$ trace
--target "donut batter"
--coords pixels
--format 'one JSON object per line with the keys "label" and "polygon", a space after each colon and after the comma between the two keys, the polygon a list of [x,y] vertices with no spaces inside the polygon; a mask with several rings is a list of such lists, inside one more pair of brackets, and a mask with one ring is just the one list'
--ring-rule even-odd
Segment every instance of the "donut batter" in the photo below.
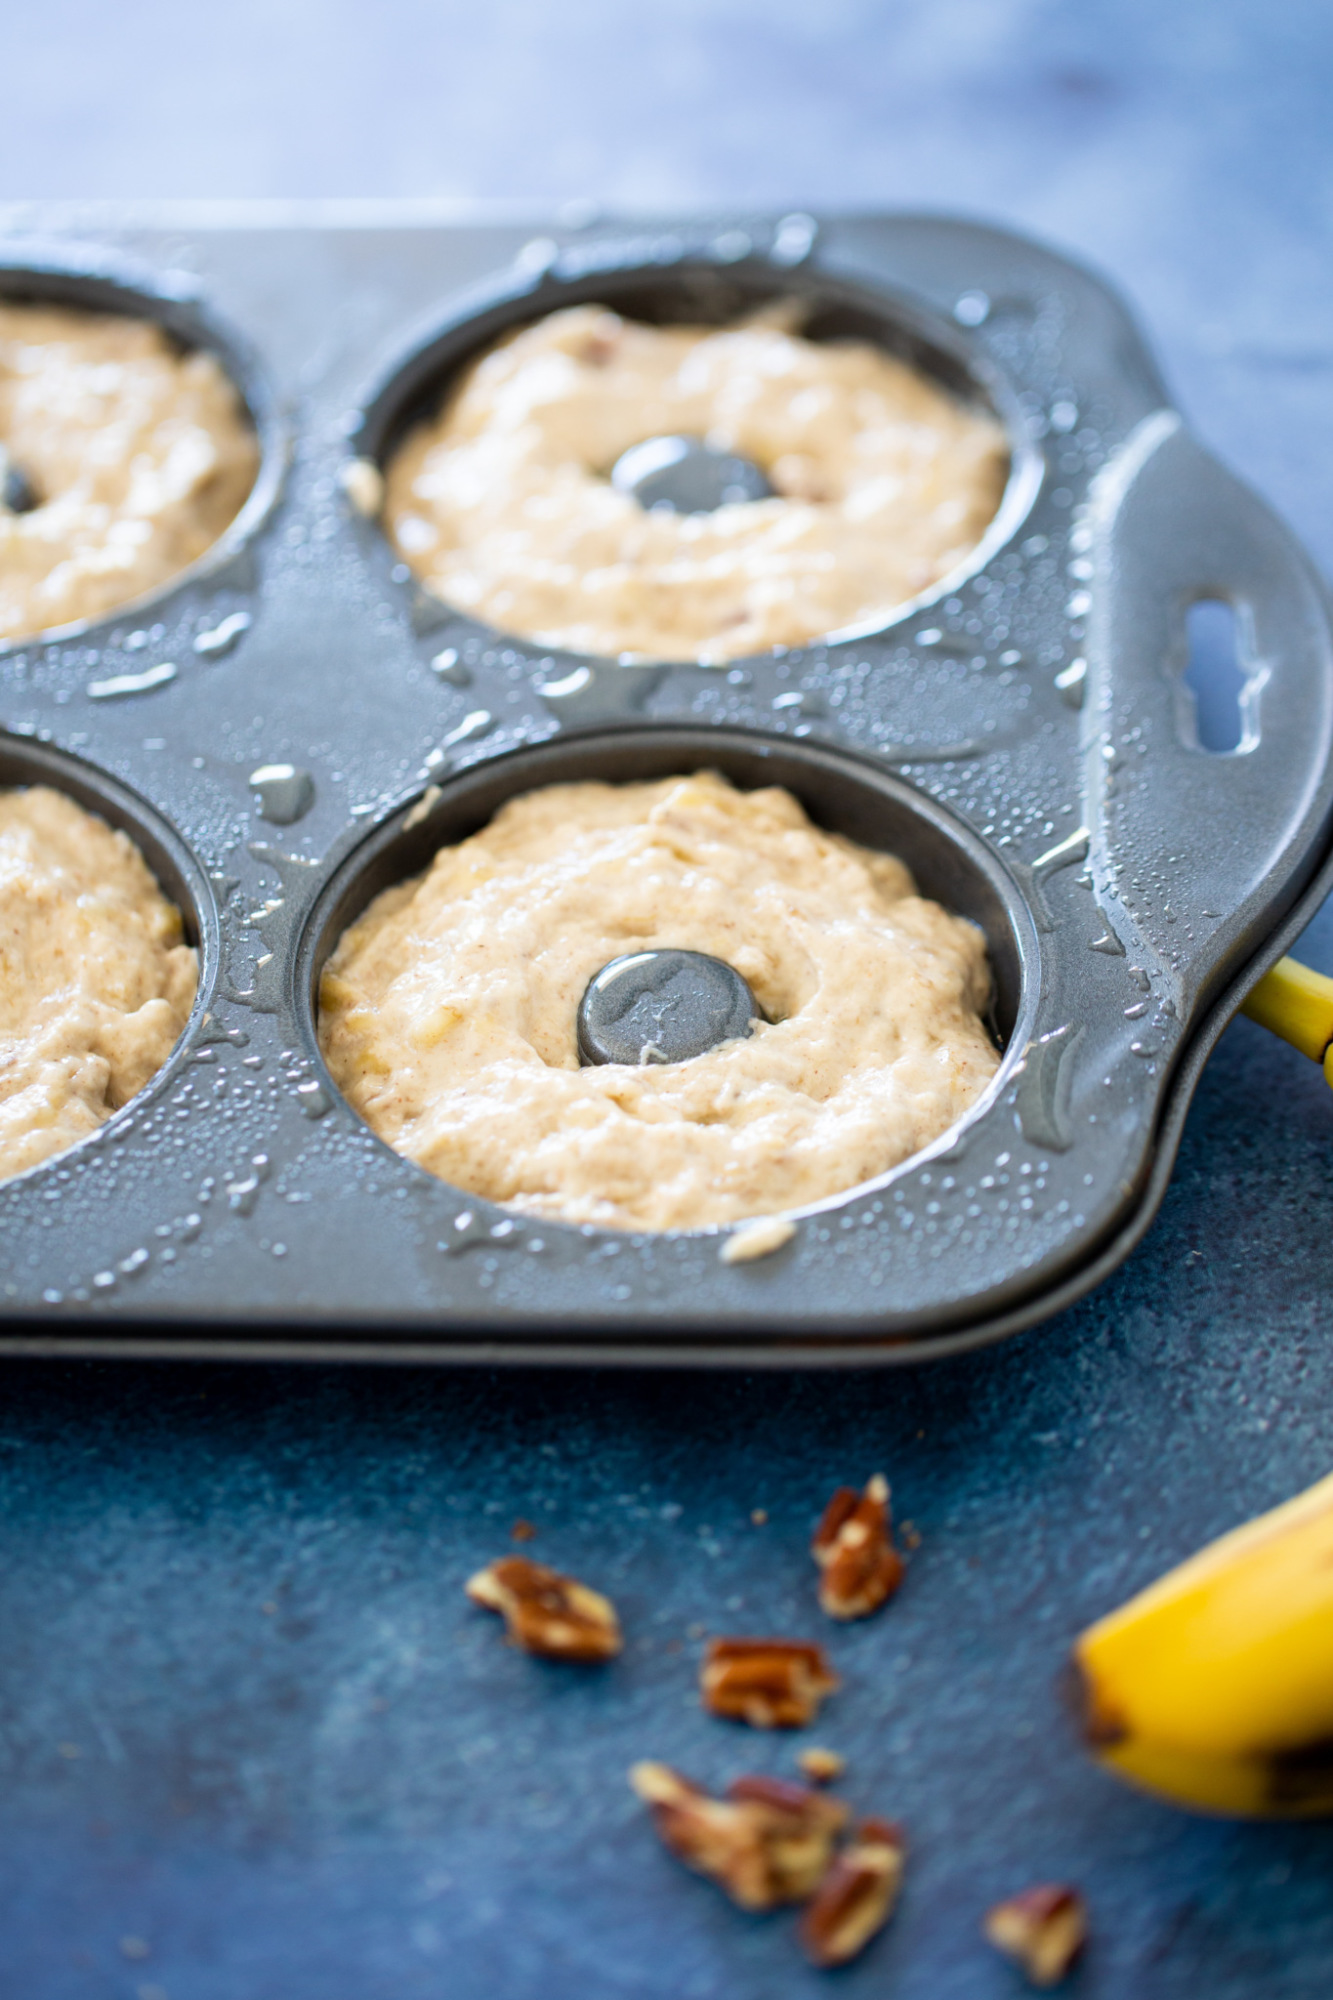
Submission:
{"label": "donut batter", "polygon": [[[562,310],[504,339],[470,368],[438,417],[414,429],[388,467],[384,518],[393,544],[427,587],[460,610],[542,645],[592,654],[717,662],[853,627],[879,624],[962,562],[980,539],[1000,501],[1010,459],[1005,434],[991,415],[953,400],[938,384],[869,343],[806,341],[773,314],[726,328],[644,325],[588,304]],[[767,476],[776,496],[690,516],[648,511],[609,484],[609,469],[629,446],[664,433],[694,435],[753,460]]]}
{"label": "donut batter", "polygon": [[0,446],[38,504],[18,513],[0,504],[0,641],[102,616],[167,582],[207,550],[236,516],[253,486],[259,462],[257,439],[231,382],[213,354],[179,350],[155,323],[126,317],[0,300]]}
{"label": "donut batter", "polygon": [[[388,1144],[454,1185],[542,1218],[657,1231],[721,1224],[805,1205],[879,1175],[948,1130],[984,1089],[1000,1062],[981,1020],[990,984],[983,937],[972,924],[919,897],[903,863],[813,827],[795,798],[778,787],[743,794],[712,772],[648,783],[582,783],[543,788],[510,801],[477,836],[439,852],[426,874],[382,893],[341,939],[323,976],[319,1033],[327,1064],[349,1101]],[[613,957],[661,945],[721,957],[747,979],[767,1021],[687,1062],[579,1067],[575,1012],[589,980]]]}
{"label": "donut batter", "polygon": [[7,1178],[68,1147],[102,1124],[158,1071],[181,1035],[193,1005],[197,982],[196,954],[182,940],[181,914],[163,895],[133,841],[55,790],[40,786],[0,792],[0,1178]]}

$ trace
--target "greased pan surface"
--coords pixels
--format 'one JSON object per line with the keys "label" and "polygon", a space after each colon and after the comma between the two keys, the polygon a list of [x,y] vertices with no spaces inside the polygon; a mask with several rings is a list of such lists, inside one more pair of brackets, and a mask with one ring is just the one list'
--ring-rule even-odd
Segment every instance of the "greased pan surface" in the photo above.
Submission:
{"label": "greased pan surface", "polygon": [[[186,1040],[154,1083],[95,1137],[0,1189],[5,1346],[33,1350],[777,1362],[914,1359],[1008,1333],[1076,1295],[1124,1254],[1152,1214],[1199,1063],[1277,928],[1321,888],[1333,801],[1333,659],[1323,590],[1285,529],[1188,436],[1122,308],[1096,279],[1039,247],[989,229],[927,218],[785,218],[553,231],[493,227],[122,231],[93,250],[15,233],[0,248],[0,290],[160,311],[178,337],[216,347],[251,405],[265,450],[259,488],[222,545],[164,593],[112,619],[0,653],[3,782],[55,781],[135,834],[203,946],[200,999]],[[644,777],[708,762],[744,783],[788,783],[821,822],[904,854],[926,890],[985,925],[997,971],[1001,1074],[962,1126],[894,1173],[803,1215],[788,1247],[748,1266],[723,1265],[718,1235],[639,1236],[528,1222],[438,1183],[385,1148],[344,1105],[323,1069],[313,1031],[313,982],[338,929],[375,893],[526,786],[572,776]],[[544,652],[471,623],[421,594],[340,484],[350,456],[381,456],[451,368],[510,324],[589,297],[650,317],[716,317],[792,292],[809,298],[813,333],[874,336],[995,410],[1010,431],[1014,465],[1000,516],[970,564],[888,627],[732,665],[632,668]],[[1216,596],[1236,605],[1247,683],[1245,748],[1211,757],[1194,742],[1184,675],[1189,604]],[[265,824],[249,774],[278,762],[310,774],[314,801],[294,824]]]}

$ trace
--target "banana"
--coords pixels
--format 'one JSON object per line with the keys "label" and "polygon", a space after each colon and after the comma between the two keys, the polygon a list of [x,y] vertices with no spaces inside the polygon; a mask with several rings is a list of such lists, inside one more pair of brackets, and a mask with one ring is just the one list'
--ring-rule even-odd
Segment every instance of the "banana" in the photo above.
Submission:
{"label": "banana", "polygon": [[1243,1817],[1310,1817],[1333,1813],[1333,1480],[1332,1475],[1290,1501],[1214,1542],[1081,1635],[1072,1652],[1076,1697],[1089,1747],[1101,1763],[1142,1788],[1196,1811]]}

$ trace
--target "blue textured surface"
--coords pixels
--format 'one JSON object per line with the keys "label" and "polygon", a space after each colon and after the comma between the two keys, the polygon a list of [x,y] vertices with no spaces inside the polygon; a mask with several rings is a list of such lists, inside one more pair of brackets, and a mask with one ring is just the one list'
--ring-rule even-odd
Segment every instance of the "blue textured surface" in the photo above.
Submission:
{"label": "blue textured surface", "polygon": [[[631,1759],[657,1753],[712,1781],[746,1767],[788,1769],[795,1745],[711,1723],[694,1706],[695,1626],[819,1633],[805,1540],[830,1485],[884,1466],[924,1541],[900,1600],[881,1618],[830,1638],[845,1684],[815,1735],[849,1753],[848,1794],[907,1820],[915,1850],[901,1915],[839,1990],[969,2000],[1017,1990],[976,1934],[987,1901],[1037,1875],[1074,1876],[1090,1893],[1097,1936],[1075,1992],[1111,1996],[1325,1996],[1333,1987],[1333,1831],[1208,1825],[1131,1796],[1087,1767],[1059,1713],[1051,1681],[1078,1626],[1206,1537],[1325,1472],[1333,1460],[1329,1093],[1311,1065],[1239,1022],[1207,1070],[1161,1219],[1119,1277],[1063,1319],[987,1356],[908,1377],[752,1379],[10,1366],[0,1389],[0,1992],[45,2000],[374,2000],[407,1995],[751,2000],[832,1990],[793,1954],[789,1918],[744,1919],[661,1855],[623,1783]],[[649,17],[606,0],[463,7],[239,0],[222,10],[58,0],[0,22],[8,195],[598,194],[612,201],[955,205],[1038,230],[1098,260],[1131,292],[1200,435],[1262,486],[1333,568],[1329,82],[1333,21],[1321,0],[1041,5],[1035,1],[675,0]],[[622,1663],[585,1676],[519,1659],[459,1593],[468,1569],[503,1549],[516,1514],[539,1524],[534,1550],[614,1592],[630,1633]],[[1304,951],[1333,970],[1333,917],[1325,910]]]}

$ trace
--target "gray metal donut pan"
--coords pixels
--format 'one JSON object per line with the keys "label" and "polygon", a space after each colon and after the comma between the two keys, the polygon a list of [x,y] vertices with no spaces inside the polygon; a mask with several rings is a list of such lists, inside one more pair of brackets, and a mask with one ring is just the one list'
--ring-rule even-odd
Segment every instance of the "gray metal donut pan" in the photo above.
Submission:
{"label": "gray metal donut pan", "polygon": [[[518,225],[224,226],[203,216],[101,218],[96,249],[60,235],[40,210],[0,241],[0,289],[159,310],[179,336],[217,346],[248,396],[266,445],[259,492],[221,548],[153,601],[91,627],[0,651],[0,782],[55,779],[140,838],[166,886],[192,910],[204,973],[192,1028],[160,1077],[94,1137],[0,1189],[0,1349],[28,1353],[779,1365],[913,1361],[977,1345],[1037,1321],[1103,1277],[1144,1231],[1162,1194],[1194,1081],[1225,1019],[1333,881],[1333,649],[1324,590],[1285,528],[1188,435],[1123,305],[1087,271],[1021,238],[952,220],[892,216]],[[439,1183],[387,1150],[344,1105],[323,1070],[313,1032],[312,986],[335,931],[376,888],[482,820],[508,792],[568,775],[636,776],[707,764],[795,788],[821,820],[902,852],[927,888],[988,927],[1006,1056],[995,1086],[959,1129],[894,1173],[804,1214],[788,1246],[748,1265],[723,1264],[717,1234],[631,1235],[533,1223]],[[727,315],[759,297],[812,294],[812,331],[873,333],[998,409],[1014,441],[1014,471],[1001,516],[969,569],[882,630],[717,668],[631,668],[543,652],[480,627],[421,595],[339,483],[349,456],[383,452],[446,369],[508,324],[589,297],[663,316]],[[1231,756],[1198,748],[1183,680],[1187,606],[1217,596],[1237,607],[1250,735]],[[275,761],[310,772],[315,803],[295,825],[265,825],[248,774]],[[228,648],[208,641],[238,611],[251,621]]]}

